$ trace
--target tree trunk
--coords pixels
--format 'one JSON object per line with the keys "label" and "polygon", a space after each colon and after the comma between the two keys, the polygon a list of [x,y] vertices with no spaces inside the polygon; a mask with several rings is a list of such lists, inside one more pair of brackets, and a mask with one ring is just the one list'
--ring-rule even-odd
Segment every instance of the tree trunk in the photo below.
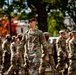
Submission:
{"label": "tree trunk", "polygon": [[42,4],[38,5],[38,9],[37,7],[38,12],[37,10],[38,16],[37,18],[38,22],[38,28],[44,32],[47,32],[48,31],[47,20],[47,13],[46,8],[44,4]]}

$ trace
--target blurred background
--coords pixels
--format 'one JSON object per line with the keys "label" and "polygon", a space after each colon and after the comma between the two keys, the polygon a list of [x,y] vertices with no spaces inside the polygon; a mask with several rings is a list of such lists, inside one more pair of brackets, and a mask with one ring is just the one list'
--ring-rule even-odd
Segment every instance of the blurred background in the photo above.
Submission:
{"label": "blurred background", "polygon": [[19,33],[23,33],[29,28],[28,19],[32,17],[35,17],[37,21],[37,24],[38,28],[44,32],[48,31],[50,34],[50,36],[55,37],[56,37],[60,34],[58,34],[61,29],[65,29],[67,34],[69,30],[70,31],[76,29],[76,0],[0,0],[0,36],[5,37],[6,34],[9,33],[10,33],[11,37],[13,35],[17,35]]}

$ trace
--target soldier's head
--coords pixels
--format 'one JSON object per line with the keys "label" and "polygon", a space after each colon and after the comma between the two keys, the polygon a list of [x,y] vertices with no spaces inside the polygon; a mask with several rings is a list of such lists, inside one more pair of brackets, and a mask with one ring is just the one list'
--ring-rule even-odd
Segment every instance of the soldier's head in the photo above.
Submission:
{"label": "soldier's head", "polygon": [[60,30],[59,33],[61,37],[65,37],[65,30]]}
{"label": "soldier's head", "polygon": [[44,32],[43,34],[47,41],[49,38],[49,33],[48,32]]}
{"label": "soldier's head", "polygon": [[11,41],[11,37],[8,33],[5,38],[6,38],[6,40],[10,42]]}
{"label": "soldier's head", "polygon": [[76,30],[72,31],[73,35],[74,38],[76,38]]}
{"label": "soldier's head", "polygon": [[34,18],[30,18],[32,19],[29,19],[28,23],[29,23],[31,28],[35,27],[34,28],[37,26],[36,25],[36,19]]}
{"label": "soldier's head", "polygon": [[17,38],[20,40],[22,40],[22,34],[21,33],[17,35]]}
{"label": "soldier's head", "polygon": [[72,38],[73,37],[73,33],[71,32],[69,32],[69,37]]}
{"label": "soldier's head", "polygon": [[12,36],[12,42],[16,42],[16,36]]}

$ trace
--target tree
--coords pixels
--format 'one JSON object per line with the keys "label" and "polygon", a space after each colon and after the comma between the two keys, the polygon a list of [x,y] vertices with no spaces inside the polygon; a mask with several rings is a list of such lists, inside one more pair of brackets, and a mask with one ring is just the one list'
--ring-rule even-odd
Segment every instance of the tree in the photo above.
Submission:
{"label": "tree", "polygon": [[76,29],[76,0],[69,0],[68,3],[67,7],[67,11],[69,15],[73,20],[75,24],[74,26],[73,24],[73,29]]}
{"label": "tree", "polygon": [[65,25],[64,24],[64,18],[63,13],[62,13],[58,11],[53,11],[52,13],[51,11],[48,17],[48,30],[51,36],[57,36],[60,30],[62,29],[66,29]]}
{"label": "tree", "polygon": [[8,23],[9,27],[9,32],[11,36],[12,34],[11,25],[11,21],[13,16],[12,15],[14,12],[15,10],[18,14],[19,13],[23,12],[26,6],[25,1],[26,0],[3,0],[4,3],[3,4],[1,8],[2,8],[2,10],[3,14],[7,16],[9,20],[9,25]]}
{"label": "tree", "polygon": [[[48,14],[50,12],[50,10],[53,10],[54,9],[54,10],[57,10],[58,9],[64,12],[63,10],[65,10],[67,6],[67,2],[68,2],[68,0],[27,0],[28,5],[31,8],[32,12],[36,13],[38,15],[37,20],[38,20],[38,27],[39,27],[39,29],[41,29],[43,32],[48,31],[48,22],[47,22]],[[66,6],[64,7],[64,6]],[[63,10],[62,9],[63,9]]]}

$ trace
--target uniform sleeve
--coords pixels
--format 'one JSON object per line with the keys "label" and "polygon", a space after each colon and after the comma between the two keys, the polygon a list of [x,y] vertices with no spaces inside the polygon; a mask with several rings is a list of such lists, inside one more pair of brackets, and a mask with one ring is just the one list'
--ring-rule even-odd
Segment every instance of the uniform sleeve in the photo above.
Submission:
{"label": "uniform sleeve", "polygon": [[69,51],[70,49],[69,54],[69,58],[72,58],[73,56],[73,52],[72,51],[74,50],[74,46],[71,40],[69,43]]}
{"label": "uniform sleeve", "polygon": [[59,37],[56,41],[56,46],[57,50],[60,50],[61,49]]}
{"label": "uniform sleeve", "polygon": [[27,38],[28,30],[23,34],[22,41],[24,41],[24,45],[26,42]]}
{"label": "uniform sleeve", "polygon": [[6,46],[6,42],[4,41],[2,45],[2,48],[3,56],[5,56],[6,50],[7,49]]}
{"label": "uniform sleeve", "polygon": [[40,37],[40,41],[43,46],[44,50],[46,50],[46,52],[50,51],[48,50],[49,48],[48,43],[47,43],[45,38],[41,32]]}

